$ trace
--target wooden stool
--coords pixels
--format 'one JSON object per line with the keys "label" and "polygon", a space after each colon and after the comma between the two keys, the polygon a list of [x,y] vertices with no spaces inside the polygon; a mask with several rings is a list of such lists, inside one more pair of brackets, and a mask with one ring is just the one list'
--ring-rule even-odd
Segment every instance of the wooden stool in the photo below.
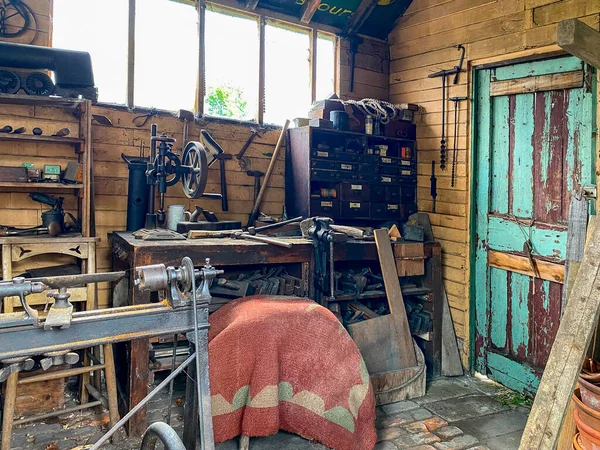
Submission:
{"label": "wooden stool", "polygon": [[[90,349],[85,349],[83,367],[68,368],[54,372],[41,374],[19,379],[19,372],[10,374],[5,384],[5,399],[2,418],[2,432],[0,450],[10,450],[12,431],[13,426],[98,406],[103,406],[108,409],[111,427],[115,425],[120,419],[118,410],[116,380],[113,349],[111,344],[103,344],[104,363],[102,364]],[[68,377],[82,374],[82,387],[80,395],[80,405],[14,421],[14,415],[18,385],[51,380]],[[99,378],[101,370],[104,370],[108,398],[102,396],[100,387]],[[94,387],[90,383],[90,372],[95,372],[97,380]],[[96,400],[88,402],[88,392]],[[117,440],[117,433],[113,437],[113,443]]]}

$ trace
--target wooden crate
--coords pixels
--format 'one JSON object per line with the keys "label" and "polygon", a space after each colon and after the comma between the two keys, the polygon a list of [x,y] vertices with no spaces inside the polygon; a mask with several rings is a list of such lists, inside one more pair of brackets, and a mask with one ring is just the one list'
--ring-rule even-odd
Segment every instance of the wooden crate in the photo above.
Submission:
{"label": "wooden crate", "polygon": [[423,243],[406,243],[396,243],[393,245],[394,255],[397,271],[399,277],[414,276],[420,276],[425,274],[425,266],[424,247]]}
{"label": "wooden crate", "polygon": [[[26,414],[46,412],[49,412],[64,405],[65,378],[37,382],[35,383],[19,384],[17,390],[17,396],[15,408],[15,417]],[[18,375],[21,380],[31,376],[46,373],[61,369],[59,368],[53,368],[46,371],[40,370],[29,372],[24,372]]]}

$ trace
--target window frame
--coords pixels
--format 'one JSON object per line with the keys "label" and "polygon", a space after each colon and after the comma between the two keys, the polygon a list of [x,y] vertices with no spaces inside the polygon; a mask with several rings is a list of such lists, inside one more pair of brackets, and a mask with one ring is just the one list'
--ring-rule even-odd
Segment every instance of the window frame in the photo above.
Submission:
{"label": "window frame", "polygon": [[[339,53],[336,49],[339,47],[338,34],[342,31],[336,28],[320,24],[302,24],[297,18],[259,8],[249,11],[235,7],[237,0],[204,1],[200,0],[170,0],[195,7],[198,17],[198,37],[199,41],[198,64],[198,77],[196,89],[195,109],[194,113],[198,116],[228,121],[256,123],[264,125],[265,95],[265,27],[268,22],[295,31],[308,33],[310,38],[309,53],[309,79],[311,90],[311,102],[316,101],[317,62],[317,41],[320,36],[325,36],[333,40],[335,49],[334,54],[334,91],[339,94],[337,81],[338,73]],[[259,82],[257,87],[258,91],[258,109],[255,121],[244,121],[216,116],[212,116],[204,114],[204,99],[206,94],[205,75],[205,13],[207,6],[212,11],[236,17],[246,18],[257,21],[259,42]],[[138,110],[151,107],[134,107],[135,73],[135,34],[136,4],[137,0],[129,0],[128,37],[127,100],[126,106]]]}

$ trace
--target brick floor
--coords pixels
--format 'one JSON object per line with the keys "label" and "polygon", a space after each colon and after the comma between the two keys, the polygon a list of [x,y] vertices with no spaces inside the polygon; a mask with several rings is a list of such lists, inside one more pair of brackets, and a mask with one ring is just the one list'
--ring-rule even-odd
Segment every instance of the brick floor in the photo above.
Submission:
{"label": "brick floor", "polygon": [[[516,450],[529,411],[523,407],[511,408],[501,404],[496,398],[501,389],[495,384],[464,377],[450,379],[441,378],[429,383],[427,393],[424,397],[377,407],[377,421],[378,441],[374,450]],[[73,414],[65,418],[39,423],[15,427],[12,442],[12,450],[42,450],[55,441],[58,450],[74,449],[85,450],[102,435],[98,418],[90,413],[84,414]],[[324,446],[281,431],[275,435],[262,438],[250,438],[250,450],[326,450]],[[148,417],[150,422],[164,420],[166,393],[157,395],[149,407]],[[126,439],[116,445],[106,444],[102,450],[137,450],[140,446],[139,439]],[[176,431],[181,431],[182,406],[173,406],[172,423]],[[234,439],[216,446],[217,450],[238,450],[238,440]]]}

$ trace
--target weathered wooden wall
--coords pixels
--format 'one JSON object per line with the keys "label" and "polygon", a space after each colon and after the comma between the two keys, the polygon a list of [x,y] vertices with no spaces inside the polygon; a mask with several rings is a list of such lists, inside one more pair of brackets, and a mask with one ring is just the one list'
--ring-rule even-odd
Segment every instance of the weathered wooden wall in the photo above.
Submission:
{"label": "weathered wooden wall", "polygon": [[[150,139],[150,125],[157,122],[159,132],[164,132],[178,140],[175,149],[181,149],[183,123],[173,116],[166,114],[152,117],[144,127],[137,128],[131,121],[139,112],[133,113],[123,109],[95,106],[91,112],[107,116],[113,123],[113,127],[92,124],[92,146],[94,154],[94,173],[97,235],[102,239],[97,254],[97,264],[100,271],[111,270],[111,256],[107,234],[114,230],[124,230],[126,223],[127,186],[128,168],[121,158],[121,153],[133,156],[139,155],[140,145],[145,142],[147,156]],[[348,50],[344,43],[338,49],[339,61],[337,85],[342,98],[357,98],[370,97],[387,99],[389,58],[387,43],[367,40],[360,46],[356,59],[355,88],[353,93],[348,93]],[[190,210],[196,203],[214,212],[222,219],[239,220],[245,223],[253,204],[253,178],[246,175],[235,160],[226,161],[226,177],[228,185],[229,212],[223,214],[219,200],[189,200],[182,193],[180,186],[170,187],[167,195],[167,204],[186,204]],[[47,135],[65,126],[77,131],[76,119],[60,109],[16,106],[4,107],[0,111],[0,127],[9,124],[14,128],[25,126],[29,133],[34,126],[40,126]],[[67,159],[74,157],[72,150],[67,146],[37,145],[0,143],[0,165],[19,165],[23,162],[32,162],[39,168],[47,161],[65,166]],[[26,190],[0,192],[0,224],[15,226],[34,226],[40,224],[40,212],[48,208],[30,200]],[[207,119],[189,127],[189,140],[198,140],[201,129],[206,129],[229,154],[237,154],[249,136],[251,124],[240,124],[212,119]],[[281,152],[263,201],[261,212],[278,216],[282,213],[284,198],[284,152]],[[279,130],[269,130],[260,138],[255,139],[246,154],[250,158],[252,170],[266,171],[279,134]],[[47,46],[51,41],[51,0],[31,0],[27,2],[37,14],[39,34],[34,43]],[[218,163],[210,169],[208,192],[220,192]],[[107,306],[110,302],[108,285],[103,285],[99,292],[99,306]],[[73,211],[76,207],[73,195],[59,192],[55,194],[65,196],[65,209]],[[48,265],[48,260],[40,259],[35,265]]]}
{"label": "weathered wooden wall", "polygon": [[352,92],[349,91],[350,65],[351,54],[348,41],[338,38],[339,43],[337,48],[339,65],[338,70],[339,75],[336,86],[336,90],[342,98],[358,100],[365,98],[374,98],[388,101],[389,93],[389,87],[388,83],[390,63],[389,54],[389,47],[387,43],[372,39],[365,38],[359,46],[355,58],[354,81],[354,88]]}
{"label": "weathered wooden wall", "polygon": [[[438,160],[442,118],[441,109],[441,78],[429,79],[428,75],[443,68],[449,69],[456,65],[460,54],[456,48],[459,43],[466,47],[465,68],[485,59],[511,59],[537,52],[554,51],[557,23],[564,19],[576,17],[598,30],[600,2],[595,0],[415,0],[389,36],[391,62],[389,82],[390,100],[394,102],[412,102],[420,104],[424,111],[418,123],[418,205],[420,210],[432,213],[432,204],[429,190],[431,161]],[[450,171],[437,171],[438,181],[437,211],[430,215],[435,236],[441,241],[443,250],[443,275],[458,336],[466,341],[463,358],[467,359],[469,330],[469,204],[470,102],[463,102],[460,109],[459,124],[457,136],[458,152],[457,180],[455,188],[450,187]],[[461,74],[458,85],[450,86],[450,96],[469,96],[471,89],[469,73]],[[453,111],[448,111],[448,145],[452,149],[453,137]]]}

